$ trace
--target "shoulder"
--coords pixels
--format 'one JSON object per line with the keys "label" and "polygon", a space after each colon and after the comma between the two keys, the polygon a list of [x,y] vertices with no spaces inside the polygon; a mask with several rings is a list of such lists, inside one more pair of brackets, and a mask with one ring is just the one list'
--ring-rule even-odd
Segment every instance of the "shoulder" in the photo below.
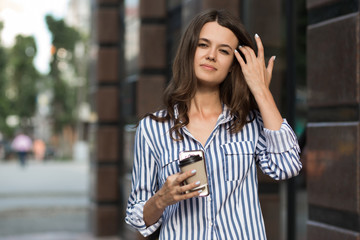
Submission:
{"label": "shoulder", "polygon": [[167,111],[164,109],[152,113],[148,113],[139,121],[139,125],[146,123],[148,124],[151,123],[160,122],[160,121],[158,120],[163,119],[167,116]]}
{"label": "shoulder", "polygon": [[167,115],[167,111],[163,109],[152,113],[146,114],[146,116],[141,119],[138,124],[138,128],[146,130],[150,130],[154,128],[158,128],[161,126],[170,124],[168,120],[164,120]]}
{"label": "shoulder", "polygon": [[157,111],[151,114],[153,115],[157,117],[158,117],[162,118],[167,116],[167,110],[166,109],[162,109],[162,110]]}
{"label": "shoulder", "polygon": [[165,138],[166,140],[169,133],[172,125],[172,121],[166,120],[158,120],[161,118],[166,116],[166,111],[162,110],[147,115],[142,119],[141,119],[139,123],[136,131],[137,131],[136,137],[140,139],[144,139],[151,148],[156,149],[161,143],[162,145]]}

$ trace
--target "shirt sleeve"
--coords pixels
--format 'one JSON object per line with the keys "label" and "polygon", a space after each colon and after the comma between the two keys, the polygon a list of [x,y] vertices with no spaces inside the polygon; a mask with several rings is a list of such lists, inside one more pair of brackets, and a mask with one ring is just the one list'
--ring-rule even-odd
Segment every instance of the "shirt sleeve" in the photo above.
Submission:
{"label": "shirt sleeve", "polygon": [[284,119],[280,129],[276,131],[267,129],[263,127],[261,127],[259,140],[256,147],[257,161],[261,169],[264,173],[277,180],[282,180],[290,178],[298,175],[302,167],[300,160],[300,150],[297,138],[294,132],[290,126],[285,119]]}
{"label": "shirt sleeve", "polygon": [[143,133],[142,123],[141,122],[136,132],[134,151],[134,160],[132,174],[131,192],[128,201],[126,213],[125,222],[139,231],[142,235],[146,237],[152,234],[159,228],[162,222],[162,217],[154,224],[147,227],[143,218],[143,211],[145,203],[154,195],[158,188],[157,179],[157,174],[156,161],[152,151]]}

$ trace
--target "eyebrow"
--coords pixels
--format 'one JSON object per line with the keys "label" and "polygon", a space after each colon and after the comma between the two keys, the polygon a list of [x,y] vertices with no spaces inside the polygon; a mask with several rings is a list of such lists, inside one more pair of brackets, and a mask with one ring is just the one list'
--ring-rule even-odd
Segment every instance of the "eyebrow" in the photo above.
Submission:
{"label": "eyebrow", "polygon": [[[232,51],[232,47],[230,45],[226,44],[222,44],[218,45],[221,47],[226,47],[231,49]],[[207,42],[207,43],[211,43],[211,41],[209,39],[205,38],[199,38],[199,42],[201,40]]]}

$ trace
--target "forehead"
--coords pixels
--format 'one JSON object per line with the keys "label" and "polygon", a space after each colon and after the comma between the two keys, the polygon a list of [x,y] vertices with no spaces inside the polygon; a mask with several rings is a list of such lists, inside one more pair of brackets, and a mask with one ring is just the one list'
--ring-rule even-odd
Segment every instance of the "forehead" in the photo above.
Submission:
{"label": "forehead", "polygon": [[201,30],[199,36],[199,38],[204,38],[208,40],[217,44],[226,44],[231,46],[235,48],[238,44],[238,40],[233,32],[229,29],[220,25],[215,21],[216,22],[209,22],[205,24],[204,25]]}

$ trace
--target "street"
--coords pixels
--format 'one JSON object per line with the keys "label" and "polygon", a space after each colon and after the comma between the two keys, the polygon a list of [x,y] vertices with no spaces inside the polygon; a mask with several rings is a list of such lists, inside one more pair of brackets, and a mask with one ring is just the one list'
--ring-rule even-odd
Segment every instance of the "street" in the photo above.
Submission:
{"label": "street", "polygon": [[[93,240],[89,231],[88,220],[88,209],[90,202],[88,195],[89,185],[89,169],[88,164],[70,161],[60,162],[42,162],[30,161],[25,168],[21,167],[16,161],[9,162],[0,162],[0,240]],[[101,238],[112,240],[117,238]]]}

